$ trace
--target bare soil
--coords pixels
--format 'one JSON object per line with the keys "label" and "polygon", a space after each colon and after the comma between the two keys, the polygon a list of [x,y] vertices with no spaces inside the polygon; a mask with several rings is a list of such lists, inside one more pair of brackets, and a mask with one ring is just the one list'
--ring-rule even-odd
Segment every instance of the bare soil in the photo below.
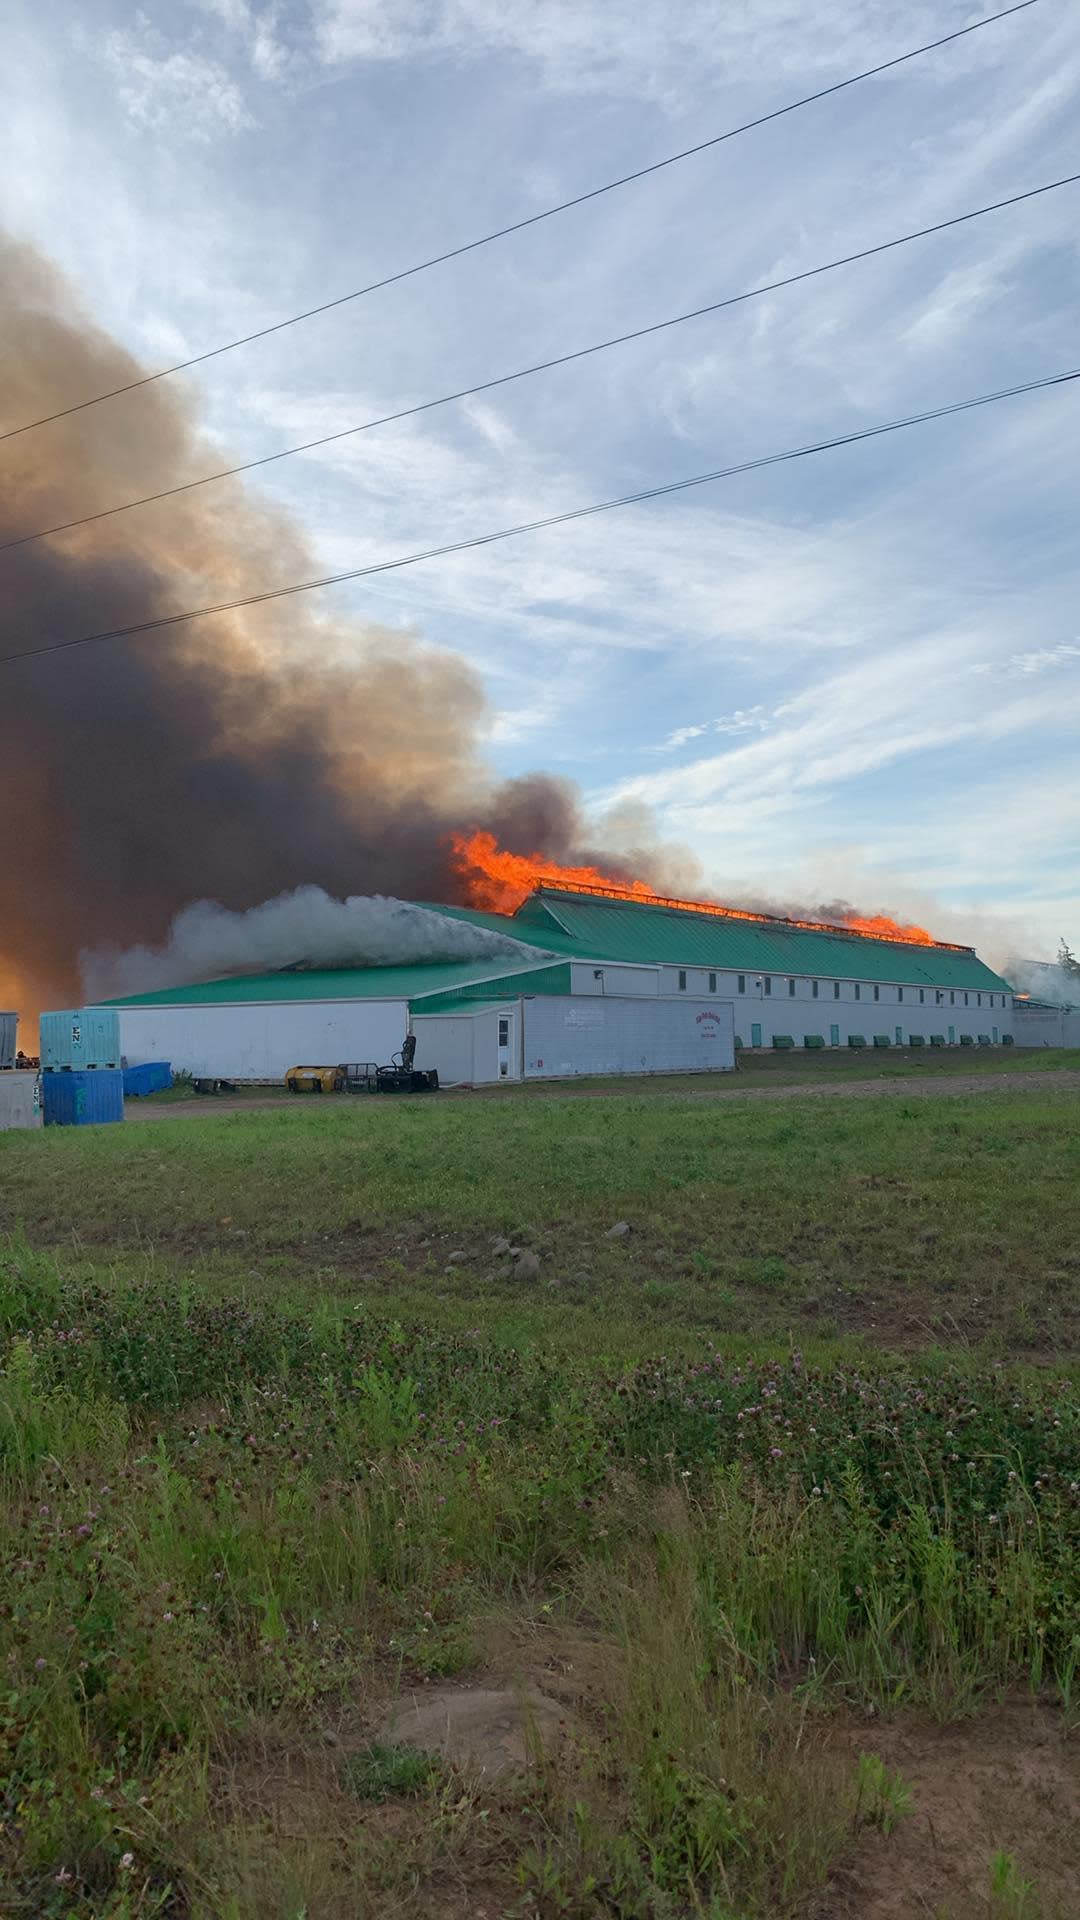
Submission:
{"label": "bare soil", "polygon": [[[1073,1920],[1080,1911],[1080,1736],[1066,1731],[1060,1714],[1029,1698],[985,1709],[976,1719],[947,1726],[908,1716],[843,1730],[854,1755],[871,1751],[902,1776],[914,1795],[914,1811],[888,1835],[868,1829],[857,1841],[822,1902],[813,1909],[814,1920],[992,1920],[1022,1914],[1036,1920]],[[1014,1857],[1018,1878],[1033,1884],[1027,1905],[992,1904],[991,1861],[1001,1851]]]}
{"label": "bare soil", "polygon": [[[913,1808],[888,1834],[867,1826],[856,1835],[823,1890],[802,1910],[807,1920],[1073,1920],[1080,1914],[1080,1734],[1050,1705],[1025,1695],[987,1707],[975,1717],[946,1725],[913,1713],[877,1721],[852,1714],[816,1723],[823,1753],[852,1777],[860,1754],[875,1754],[911,1790]],[[463,1816],[456,1846],[426,1850],[421,1836],[431,1811],[415,1801],[359,1804],[342,1785],[341,1759],[384,1731],[389,1698],[344,1708],[321,1740],[304,1721],[267,1726],[265,1739],[238,1753],[219,1783],[219,1807],[236,1821],[261,1820],[283,1850],[304,1841],[325,1847],[324,1873],[311,1910],[328,1920],[356,1912],[337,1880],[349,1840],[389,1849],[383,1911],[390,1920],[506,1920],[521,1907],[514,1863],[536,1834],[536,1813],[523,1789],[463,1764],[450,1800]],[[561,1749],[560,1770],[573,1779],[575,1746],[601,1733],[618,1695],[619,1649],[591,1631],[506,1618],[489,1635],[490,1670],[478,1670],[452,1689],[454,1701],[486,1701],[491,1688],[539,1689],[578,1730]],[[991,1899],[991,1863],[1001,1853],[1013,1856],[1017,1880],[1033,1886],[1024,1903],[996,1904]],[[436,1702],[451,1689],[407,1684],[397,1699]],[[399,1882],[389,1862],[409,1849],[413,1871]]]}

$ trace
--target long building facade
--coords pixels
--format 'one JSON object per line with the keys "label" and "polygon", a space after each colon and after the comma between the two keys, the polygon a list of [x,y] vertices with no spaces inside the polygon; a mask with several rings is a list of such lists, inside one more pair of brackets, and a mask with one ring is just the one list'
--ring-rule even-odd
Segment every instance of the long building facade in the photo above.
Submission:
{"label": "long building facade", "polygon": [[192,984],[119,1001],[123,1053],[130,1063],[167,1058],[175,1068],[243,1080],[276,1080],[293,1064],[388,1059],[408,1030],[417,1036],[417,1066],[435,1067],[448,1084],[471,1084],[583,1074],[730,1070],[740,1050],[816,1047],[998,1046],[1014,1039],[1013,997],[1009,984],[967,948],[889,940],[772,919],[721,915],[707,908],[540,887],[510,916],[440,906],[430,909],[520,944],[475,961],[289,971]]}

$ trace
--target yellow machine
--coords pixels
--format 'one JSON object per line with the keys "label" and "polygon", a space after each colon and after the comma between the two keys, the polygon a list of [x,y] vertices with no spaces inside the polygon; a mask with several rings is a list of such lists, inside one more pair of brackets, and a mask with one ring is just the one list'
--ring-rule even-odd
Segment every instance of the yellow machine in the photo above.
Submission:
{"label": "yellow machine", "polygon": [[304,1092],[312,1093],[341,1092],[345,1086],[345,1071],[341,1065],[297,1065],[287,1071],[284,1084],[290,1093],[297,1094]]}

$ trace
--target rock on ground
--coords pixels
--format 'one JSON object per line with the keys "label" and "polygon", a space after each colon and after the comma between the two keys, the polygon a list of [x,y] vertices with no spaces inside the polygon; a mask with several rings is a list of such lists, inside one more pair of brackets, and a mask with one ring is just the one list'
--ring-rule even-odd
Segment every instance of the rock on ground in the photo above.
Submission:
{"label": "rock on ground", "polygon": [[448,1688],[410,1696],[399,1703],[380,1731],[379,1738],[388,1744],[410,1746],[435,1755],[453,1765],[481,1771],[489,1778],[524,1771],[539,1754],[549,1755],[570,1730],[566,1713],[559,1704],[530,1686],[522,1689]]}

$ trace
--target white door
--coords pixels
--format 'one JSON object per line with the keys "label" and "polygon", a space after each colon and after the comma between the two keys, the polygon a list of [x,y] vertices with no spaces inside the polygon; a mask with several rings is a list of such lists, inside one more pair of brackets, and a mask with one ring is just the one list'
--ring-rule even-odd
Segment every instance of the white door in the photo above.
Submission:
{"label": "white door", "polygon": [[511,1024],[510,1015],[498,1017],[498,1073],[500,1078],[510,1077],[510,1034]]}

